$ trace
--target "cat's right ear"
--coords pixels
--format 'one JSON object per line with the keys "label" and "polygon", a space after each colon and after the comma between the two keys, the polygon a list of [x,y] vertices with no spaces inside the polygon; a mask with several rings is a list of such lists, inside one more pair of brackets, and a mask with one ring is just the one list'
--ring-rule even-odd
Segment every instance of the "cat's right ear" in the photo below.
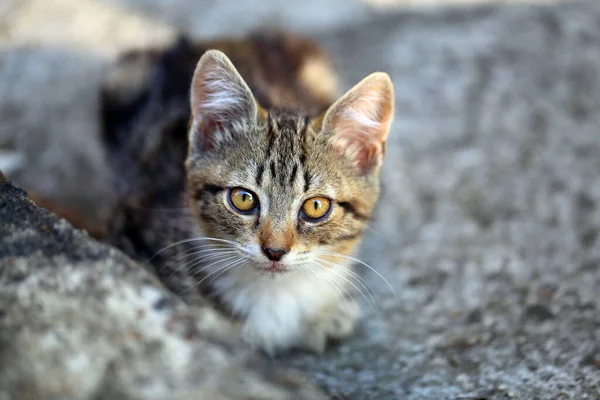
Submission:
{"label": "cat's right ear", "polygon": [[250,89],[227,56],[219,50],[209,50],[201,58],[198,63],[193,76],[191,88],[191,104],[192,122],[189,137],[191,151],[208,151],[215,148],[224,143],[233,141],[236,130],[243,129],[252,123],[256,122],[258,107]]}

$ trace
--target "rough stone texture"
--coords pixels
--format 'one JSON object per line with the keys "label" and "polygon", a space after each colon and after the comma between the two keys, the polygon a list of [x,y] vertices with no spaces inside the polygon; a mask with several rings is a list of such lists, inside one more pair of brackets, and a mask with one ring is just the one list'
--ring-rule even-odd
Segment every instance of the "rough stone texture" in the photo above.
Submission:
{"label": "rough stone texture", "polygon": [[273,366],[242,344],[231,323],[209,308],[190,309],[161,286],[154,276],[119,252],[92,240],[87,235],[31,203],[23,191],[14,187],[0,176],[0,309],[0,399],[87,399],[138,399],[143,398],[166,399],[307,399],[324,398],[301,376]]}
{"label": "rough stone texture", "polygon": [[[347,87],[375,69],[387,70],[396,84],[397,113],[383,173],[384,193],[361,257],[389,281],[396,293],[395,297],[376,273],[365,274],[377,304],[375,312],[365,306],[367,317],[358,337],[320,356],[297,354],[287,358],[331,394],[346,399],[600,399],[600,137],[600,2],[592,1],[538,6],[522,4],[440,9],[436,8],[359,13],[363,6],[335,4],[343,18],[338,21],[332,15],[307,23],[306,11],[293,27],[314,33],[331,52]],[[26,70],[20,77],[23,92],[31,91],[38,76],[56,76],[31,104],[23,93],[10,103],[13,119],[0,125],[4,132],[21,137],[44,156],[44,147],[35,147],[36,123],[46,113],[41,105],[52,100],[56,89],[67,82],[92,92],[96,81],[81,78],[97,70],[108,59],[95,50],[111,47],[82,36],[91,58],[74,52],[72,70],[78,73],[49,74],[56,56],[46,57],[49,47],[24,49],[19,45],[7,52],[13,68]],[[255,26],[264,13],[247,10],[241,0],[234,6],[211,6],[210,20],[203,18],[202,5],[187,7],[180,1],[171,9],[158,0],[115,2],[110,4],[127,4],[126,14],[141,12],[145,17],[203,34],[229,33],[233,9],[246,10],[243,28]],[[61,143],[68,143],[74,131],[64,132],[60,127],[82,122],[77,116],[87,114],[95,102],[64,98],[71,111],[46,121],[47,131]],[[49,163],[69,171],[71,159],[49,158]],[[5,64],[0,65],[0,86],[13,78]],[[71,36],[53,32],[69,53]],[[82,181],[61,180],[73,194]],[[29,170],[43,171],[37,158],[31,158]],[[302,5],[290,5],[283,14],[289,18]],[[82,154],[78,144],[61,150]],[[127,318],[120,323],[134,327],[140,322]],[[99,275],[100,264],[95,260],[89,269]],[[0,98],[0,110],[6,110],[7,98]],[[140,25],[137,32],[141,38],[148,27]],[[118,47],[123,40],[118,36],[113,44]],[[94,126],[93,115],[85,123]]]}

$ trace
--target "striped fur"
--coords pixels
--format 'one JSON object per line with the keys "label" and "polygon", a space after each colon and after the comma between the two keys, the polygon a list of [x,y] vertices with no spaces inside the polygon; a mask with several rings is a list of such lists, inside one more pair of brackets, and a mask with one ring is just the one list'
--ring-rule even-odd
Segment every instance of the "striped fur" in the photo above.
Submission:
{"label": "striped fur", "polygon": [[[385,73],[372,74],[335,102],[335,75],[323,53],[310,41],[295,36],[269,33],[257,34],[243,40],[227,40],[196,44],[183,39],[169,49],[128,53],[108,76],[103,95],[104,132],[108,153],[115,170],[115,179],[121,199],[104,238],[139,259],[147,259],[163,248],[169,247],[151,260],[159,275],[174,291],[190,293],[199,285],[202,293],[211,295],[223,308],[243,321],[244,335],[249,342],[271,353],[296,346],[322,351],[328,338],[344,338],[352,332],[359,312],[355,302],[342,298],[351,277],[351,264],[343,257],[319,254],[326,251],[350,256],[355,252],[376,201],[379,188],[378,174],[393,113],[393,87]],[[243,260],[227,271],[219,262],[182,263],[186,256],[202,248],[203,241],[178,243],[201,235],[235,243],[233,255]],[[259,211],[249,216],[235,211],[226,197],[232,187],[242,187],[255,193],[260,203]],[[304,220],[300,211],[304,200],[319,195],[330,199],[333,207],[327,218],[315,222]],[[285,272],[269,272],[274,262],[266,257],[263,248],[284,249],[286,253],[276,265]],[[156,212],[163,209],[178,209],[174,214]]]}

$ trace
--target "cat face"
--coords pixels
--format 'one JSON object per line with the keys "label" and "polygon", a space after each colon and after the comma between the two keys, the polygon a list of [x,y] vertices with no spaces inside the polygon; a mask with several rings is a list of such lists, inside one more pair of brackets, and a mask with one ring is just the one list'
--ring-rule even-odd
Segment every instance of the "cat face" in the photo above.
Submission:
{"label": "cat face", "polygon": [[335,102],[325,114],[315,119],[299,111],[264,110],[257,104],[245,82],[224,54],[217,51],[209,51],[201,59],[194,74],[191,93],[192,118],[189,137],[190,144],[187,162],[188,203],[209,243],[206,247],[222,254],[222,263],[272,274],[279,274],[302,269],[331,268],[343,261],[334,254],[348,255],[354,250],[364,230],[378,195],[378,174],[393,113],[393,88],[388,76],[382,73],[372,74]]}

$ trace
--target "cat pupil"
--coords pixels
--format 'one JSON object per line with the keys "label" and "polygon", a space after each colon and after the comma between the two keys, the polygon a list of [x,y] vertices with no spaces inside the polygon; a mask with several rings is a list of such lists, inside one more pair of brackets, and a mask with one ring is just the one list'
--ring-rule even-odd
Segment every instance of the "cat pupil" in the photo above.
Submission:
{"label": "cat pupil", "polygon": [[248,194],[244,193],[242,195],[242,202],[246,202],[246,198],[248,197]]}

